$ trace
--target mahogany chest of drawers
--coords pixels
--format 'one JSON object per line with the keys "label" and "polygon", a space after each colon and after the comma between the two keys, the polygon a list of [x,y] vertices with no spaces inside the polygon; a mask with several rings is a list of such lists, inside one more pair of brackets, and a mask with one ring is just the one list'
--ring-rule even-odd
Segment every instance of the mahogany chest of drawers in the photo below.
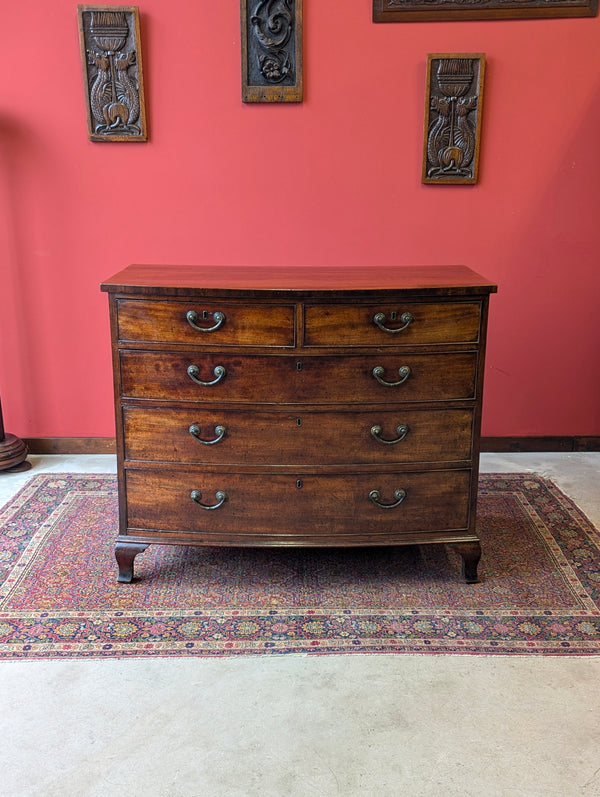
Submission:
{"label": "mahogany chest of drawers", "polygon": [[481,410],[488,300],[497,287],[465,267],[313,268],[129,266],[101,285],[109,294],[114,374],[120,513],[120,528],[115,547],[120,581],[132,581],[134,558],[151,543],[232,546],[367,546],[450,543],[461,553],[465,580],[475,582],[481,550],[475,527]]}

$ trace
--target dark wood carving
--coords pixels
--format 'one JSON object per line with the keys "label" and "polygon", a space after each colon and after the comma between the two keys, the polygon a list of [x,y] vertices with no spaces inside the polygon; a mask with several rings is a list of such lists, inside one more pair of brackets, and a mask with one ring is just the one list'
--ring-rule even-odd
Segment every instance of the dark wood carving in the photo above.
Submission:
{"label": "dark wood carving", "polygon": [[79,29],[89,137],[93,141],[147,141],[139,15],[137,7],[101,6],[78,6]]}
{"label": "dark wood carving", "polygon": [[596,16],[598,12],[598,0],[373,0],[373,22],[443,21],[477,19],[487,20],[494,19],[523,19],[545,17],[589,17]]}
{"label": "dark wood carving", "polygon": [[30,469],[32,464],[27,461],[28,451],[27,447],[24,442],[13,434],[5,433],[3,420],[2,407],[0,401],[0,471],[7,471],[11,472],[24,471]]}
{"label": "dark wood carving", "polygon": [[427,67],[422,182],[430,184],[472,184],[477,182],[480,142],[485,54],[428,54]]}
{"label": "dark wood carving", "polygon": [[242,76],[242,98],[244,102],[301,102],[303,98],[302,47],[302,0],[241,0]]}

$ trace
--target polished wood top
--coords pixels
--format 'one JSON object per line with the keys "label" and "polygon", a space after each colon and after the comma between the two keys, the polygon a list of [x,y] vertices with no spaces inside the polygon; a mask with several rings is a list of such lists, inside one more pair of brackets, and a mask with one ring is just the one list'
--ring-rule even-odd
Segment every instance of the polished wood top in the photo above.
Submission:
{"label": "polished wood top", "polygon": [[465,266],[213,266],[139,265],[134,263],[101,284],[102,290],[115,293],[148,293],[168,295],[189,294],[197,291],[205,295],[226,295],[231,292],[243,291],[248,295],[301,293],[307,296],[315,296],[324,291],[340,294],[358,292],[362,294],[376,293],[383,290],[398,290],[434,296],[461,294],[475,295],[496,292],[497,286]]}

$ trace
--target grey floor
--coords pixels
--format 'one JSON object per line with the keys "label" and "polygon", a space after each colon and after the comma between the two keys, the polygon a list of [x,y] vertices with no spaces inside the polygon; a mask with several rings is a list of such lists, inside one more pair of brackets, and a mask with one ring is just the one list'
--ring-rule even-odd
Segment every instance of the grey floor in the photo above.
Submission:
{"label": "grey floor", "polygon": [[[188,659],[24,662],[0,662],[0,795],[59,797],[126,794],[168,797],[379,795],[429,796],[470,795],[490,797],[600,795],[600,658],[565,658],[426,656],[346,656],[314,657],[292,656],[209,660]],[[483,455],[482,471],[536,471],[554,480],[600,528],[600,454],[542,455]],[[0,474],[0,504],[5,502],[29,477],[45,471],[112,472],[115,459],[103,456],[31,457],[33,469],[25,474]]]}

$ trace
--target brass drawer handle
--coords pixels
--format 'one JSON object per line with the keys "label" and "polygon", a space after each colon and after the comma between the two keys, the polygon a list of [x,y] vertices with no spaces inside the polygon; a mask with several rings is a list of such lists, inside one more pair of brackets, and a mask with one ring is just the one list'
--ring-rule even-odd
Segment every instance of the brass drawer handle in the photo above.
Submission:
{"label": "brass drawer handle", "polygon": [[214,368],[213,372],[216,378],[211,381],[205,382],[199,379],[198,376],[201,370],[195,365],[190,365],[187,369],[188,376],[197,384],[203,386],[209,386],[214,385],[221,381],[226,375],[226,370],[222,365],[218,365]]}
{"label": "brass drawer handle", "polygon": [[402,424],[397,427],[396,431],[399,436],[395,439],[391,440],[386,440],[381,437],[382,431],[382,427],[378,425],[372,426],[370,431],[373,437],[380,442],[387,445],[394,445],[404,440],[409,430],[409,426]]}
{"label": "brass drawer handle", "polygon": [[395,503],[389,504],[380,503],[381,493],[377,490],[370,491],[369,496],[370,500],[377,506],[383,509],[389,509],[394,508],[400,505],[406,496],[406,491],[403,489],[398,489],[394,491]]}
{"label": "brass drawer handle", "polygon": [[226,433],[226,427],[221,425],[217,425],[214,430],[217,437],[211,440],[205,440],[200,437],[201,430],[199,424],[194,424],[189,427],[189,434],[200,443],[204,445],[214,445],[222,440]]}
{"label": "brass drawer handle", "polygon": [[217,509],[222,506],[227,499],[227,494],[222,491],[218,491],[214,494],[218,502],[218,503],[211,505],[206,505],[201,502],[202,496],[201,492],[197,490],[192,490],[190,494],[191,500],[203,509],[208,510],[212,510]]}
{"label": "brass drawer handle", "polygon": [[210,327],[202,327],[197,325],[198,317],[198,313],[191,310],[187,312],[186,317],[191,327],[198,331],[205,332],[213,332],[221,327],[225,320],[225,314],[219,311],[213,312],[213,319],[215,322],[214,326]]}
{"label": "brass drawer handle", "polygon": [[401,385],[407,380],[411,373],[411,370],[409,366],[403,366],[398,369],[399,374],[401,378],[398,382],[387,382],[382,378],[385,371],[384,367],[377,366],[373,369],[372,373],[379,383],[385,386],[391,387]]}
{"label": "brass drawer handle", "polygon": [[414,321],[414,316],[409,312],[405,312],[401,315],[400,320],[404,325],[396,328],[390,328],[384,325],[386,321],[386,315],[382,312],[375,314],[373,319],[374,323],[382,330],[389,333],[395,334],[407,329],[410,324]]}

